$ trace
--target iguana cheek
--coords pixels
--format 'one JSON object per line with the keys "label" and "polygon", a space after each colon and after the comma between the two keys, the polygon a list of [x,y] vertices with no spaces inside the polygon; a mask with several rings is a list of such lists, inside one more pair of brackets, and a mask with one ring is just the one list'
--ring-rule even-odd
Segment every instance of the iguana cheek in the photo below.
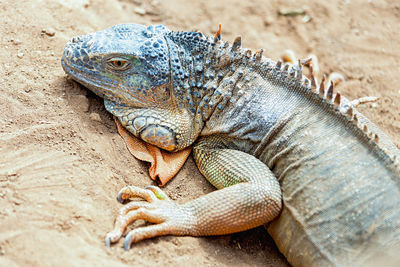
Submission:
{"label": "iguana cheek", "polygon": [[174,150],[176,147],[176,140],[174,134],[168,129],[164,127],[156,125],[151,125],[143,130],[140,134],[140,138],[146,142],[152,144],[165,150],[170,151]]}

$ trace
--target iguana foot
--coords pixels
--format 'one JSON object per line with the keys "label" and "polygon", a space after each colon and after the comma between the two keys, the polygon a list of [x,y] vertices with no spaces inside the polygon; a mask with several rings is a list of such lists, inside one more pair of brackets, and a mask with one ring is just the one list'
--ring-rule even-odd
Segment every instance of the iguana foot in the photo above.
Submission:
{"label": "iguana foot", "polygon": [[149,186],[144,189],[134,186],[126,186],[118,193],[117,200],[122,203],[132,198],[141,199],[130,202],[120,209],[119,214],[115,222],[114,229],[106,235],[105,243],[107,247],[119,240],[126,230],[129,224],[140,219],[155,224],[137,228],[128,233],[125,238],[124,245],[125,250],[129,249],[132,243],[140,242],[141,240],[159,236],[172,234],[177,235],[186,235],[186,226],[190,220],[190,213],[182,206],[174,202],[160,189],[154,186]]}
{"label": "iguana foot", "polygon": [[116,117],[115,120],[119,134],[122,136],[128,149],[133,156],[140,160],[152,163],[149,169],[149,174],[152,179],[157,181],[161,187],[163,186],[179,172],[183,165],[186,161],[191,151],[191,146],[185,149],[177,152],[169,152],[162,150],[157,147],[147,143],[137,138],[125,129]]}

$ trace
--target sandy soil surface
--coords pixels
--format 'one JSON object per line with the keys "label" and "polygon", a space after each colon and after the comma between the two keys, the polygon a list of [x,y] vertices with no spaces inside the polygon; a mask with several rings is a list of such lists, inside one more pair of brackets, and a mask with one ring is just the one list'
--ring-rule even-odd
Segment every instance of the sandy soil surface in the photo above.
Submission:
{"label": "sandy soil surface", "polygon": [[[66,266],[77,265],[94,266],[112,265],[235,266],[286,266],[286,261],[279,253],[263,228],[228,236],[203,238],[181,237],[163,237],[138,243],[128,252],[123,251],[122,241],[108,250],[104,246],[104,235],[112,228],[114,218],[121,205],[114,199],[120,188],[129,184],[144,186],[154,183],[147,176],[147,165],[134,159],[129,153],[117,131],[111,116],[106,112],[101,100],[81,87],[68,81],[60,65],[60,60],[65,43],[71,37],[102,29],[120,23],[163,24],[177,30],[197,29],[207,34],[213,34],[221,22],[224,40],[233,40],[235,36],[242,35],[243,46],[255,49],[264,48],[266,56],[278,59],[284,49],[292,48],[301,59],[314,52],[319,58],[322,70],[327,73],[334,71],[343,73],[348,81],[337,88],[350,99],[369,95],[381,98],[376,104],[363,106],[358,109],[380,127],[400,146],[400,36],[398,29],[400,22],[400,4],[395,1],[364,1],[360,0],[330,1],[254,1],[196,1],[174,0],[165,1],[93,0],[82,1],[72,0],[0,0],[0,257],[0,266]],[[165,191],[174,199],[183,202],[214,190],[198,172],[193,160],[189,160],[175,179],[166,186]],[[302,8],[307,14],[291,17],[277,15],[280,10]]]}

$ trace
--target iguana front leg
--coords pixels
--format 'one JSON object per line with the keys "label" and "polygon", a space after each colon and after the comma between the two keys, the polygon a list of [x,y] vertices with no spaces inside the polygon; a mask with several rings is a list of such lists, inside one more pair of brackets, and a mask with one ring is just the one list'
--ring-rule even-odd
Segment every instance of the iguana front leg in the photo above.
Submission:
{"label": "iguana front leg", "polygon": [[212,184],[221,189],[184,204],[179,204],[169,199],[160,189],[153,187],[146,189],[141,189],[137,187],[127,187],[121,190],[118,196],[118,201],[123,202],[128,199],[138,197],[147,201],[132,201],[120,210],[120,215],[117,219],[114,230],[106,236],[106,245],[119,240],[129,224],[138,219],[142,219],[155,224],[148,226],[136,228],[127,234],[124,245],[125,249],[129,248],[131,244],[144,239],[165,235],[184,235],[199,236],[228,234],[253,228],[271,221],[278,215],[281,209],[281,193],[278,181],[265,164],[249,154],[234,150],[209,147],[208,142],[201,142],[194,147],[194,154],[195,160],[200,170]]}

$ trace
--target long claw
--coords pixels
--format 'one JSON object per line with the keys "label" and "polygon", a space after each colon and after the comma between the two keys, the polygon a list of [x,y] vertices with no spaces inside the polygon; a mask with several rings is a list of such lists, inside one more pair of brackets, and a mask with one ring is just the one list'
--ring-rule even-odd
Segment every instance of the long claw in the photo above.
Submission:
{"label": "long claw", "polygon": [[124,250],[127,251],[130,249],[132,241],[132,236],[133,235],[129,234],[125,237],[124,244]]}
{"label": "long claw", "polygon": [[116,233],[115,229],[114,231],[111,232],[106,235],[105,242],[105,246],[108,248],[110,248],[111,244],[117,242],[120,238],[122,233]]}
{"label": "long claw", "polygon": [[375,97],[367,96],[369,97],[362,97],[351,101],[352,106],[356,107],[360,105],[368,103],[372,103],[377,102],[379,98]]}
{"label": "long claw", "polygon": [[130,200],[123,197],[126,196],[120,191],[117,195],[116,199],[117,199],[118,202],[122,204],[125,204]]}
{"label": "long claw", "polygon": [[107,236],[105,239],[105,246],[108,248],[110,248],[111,242],[110,237]]}

